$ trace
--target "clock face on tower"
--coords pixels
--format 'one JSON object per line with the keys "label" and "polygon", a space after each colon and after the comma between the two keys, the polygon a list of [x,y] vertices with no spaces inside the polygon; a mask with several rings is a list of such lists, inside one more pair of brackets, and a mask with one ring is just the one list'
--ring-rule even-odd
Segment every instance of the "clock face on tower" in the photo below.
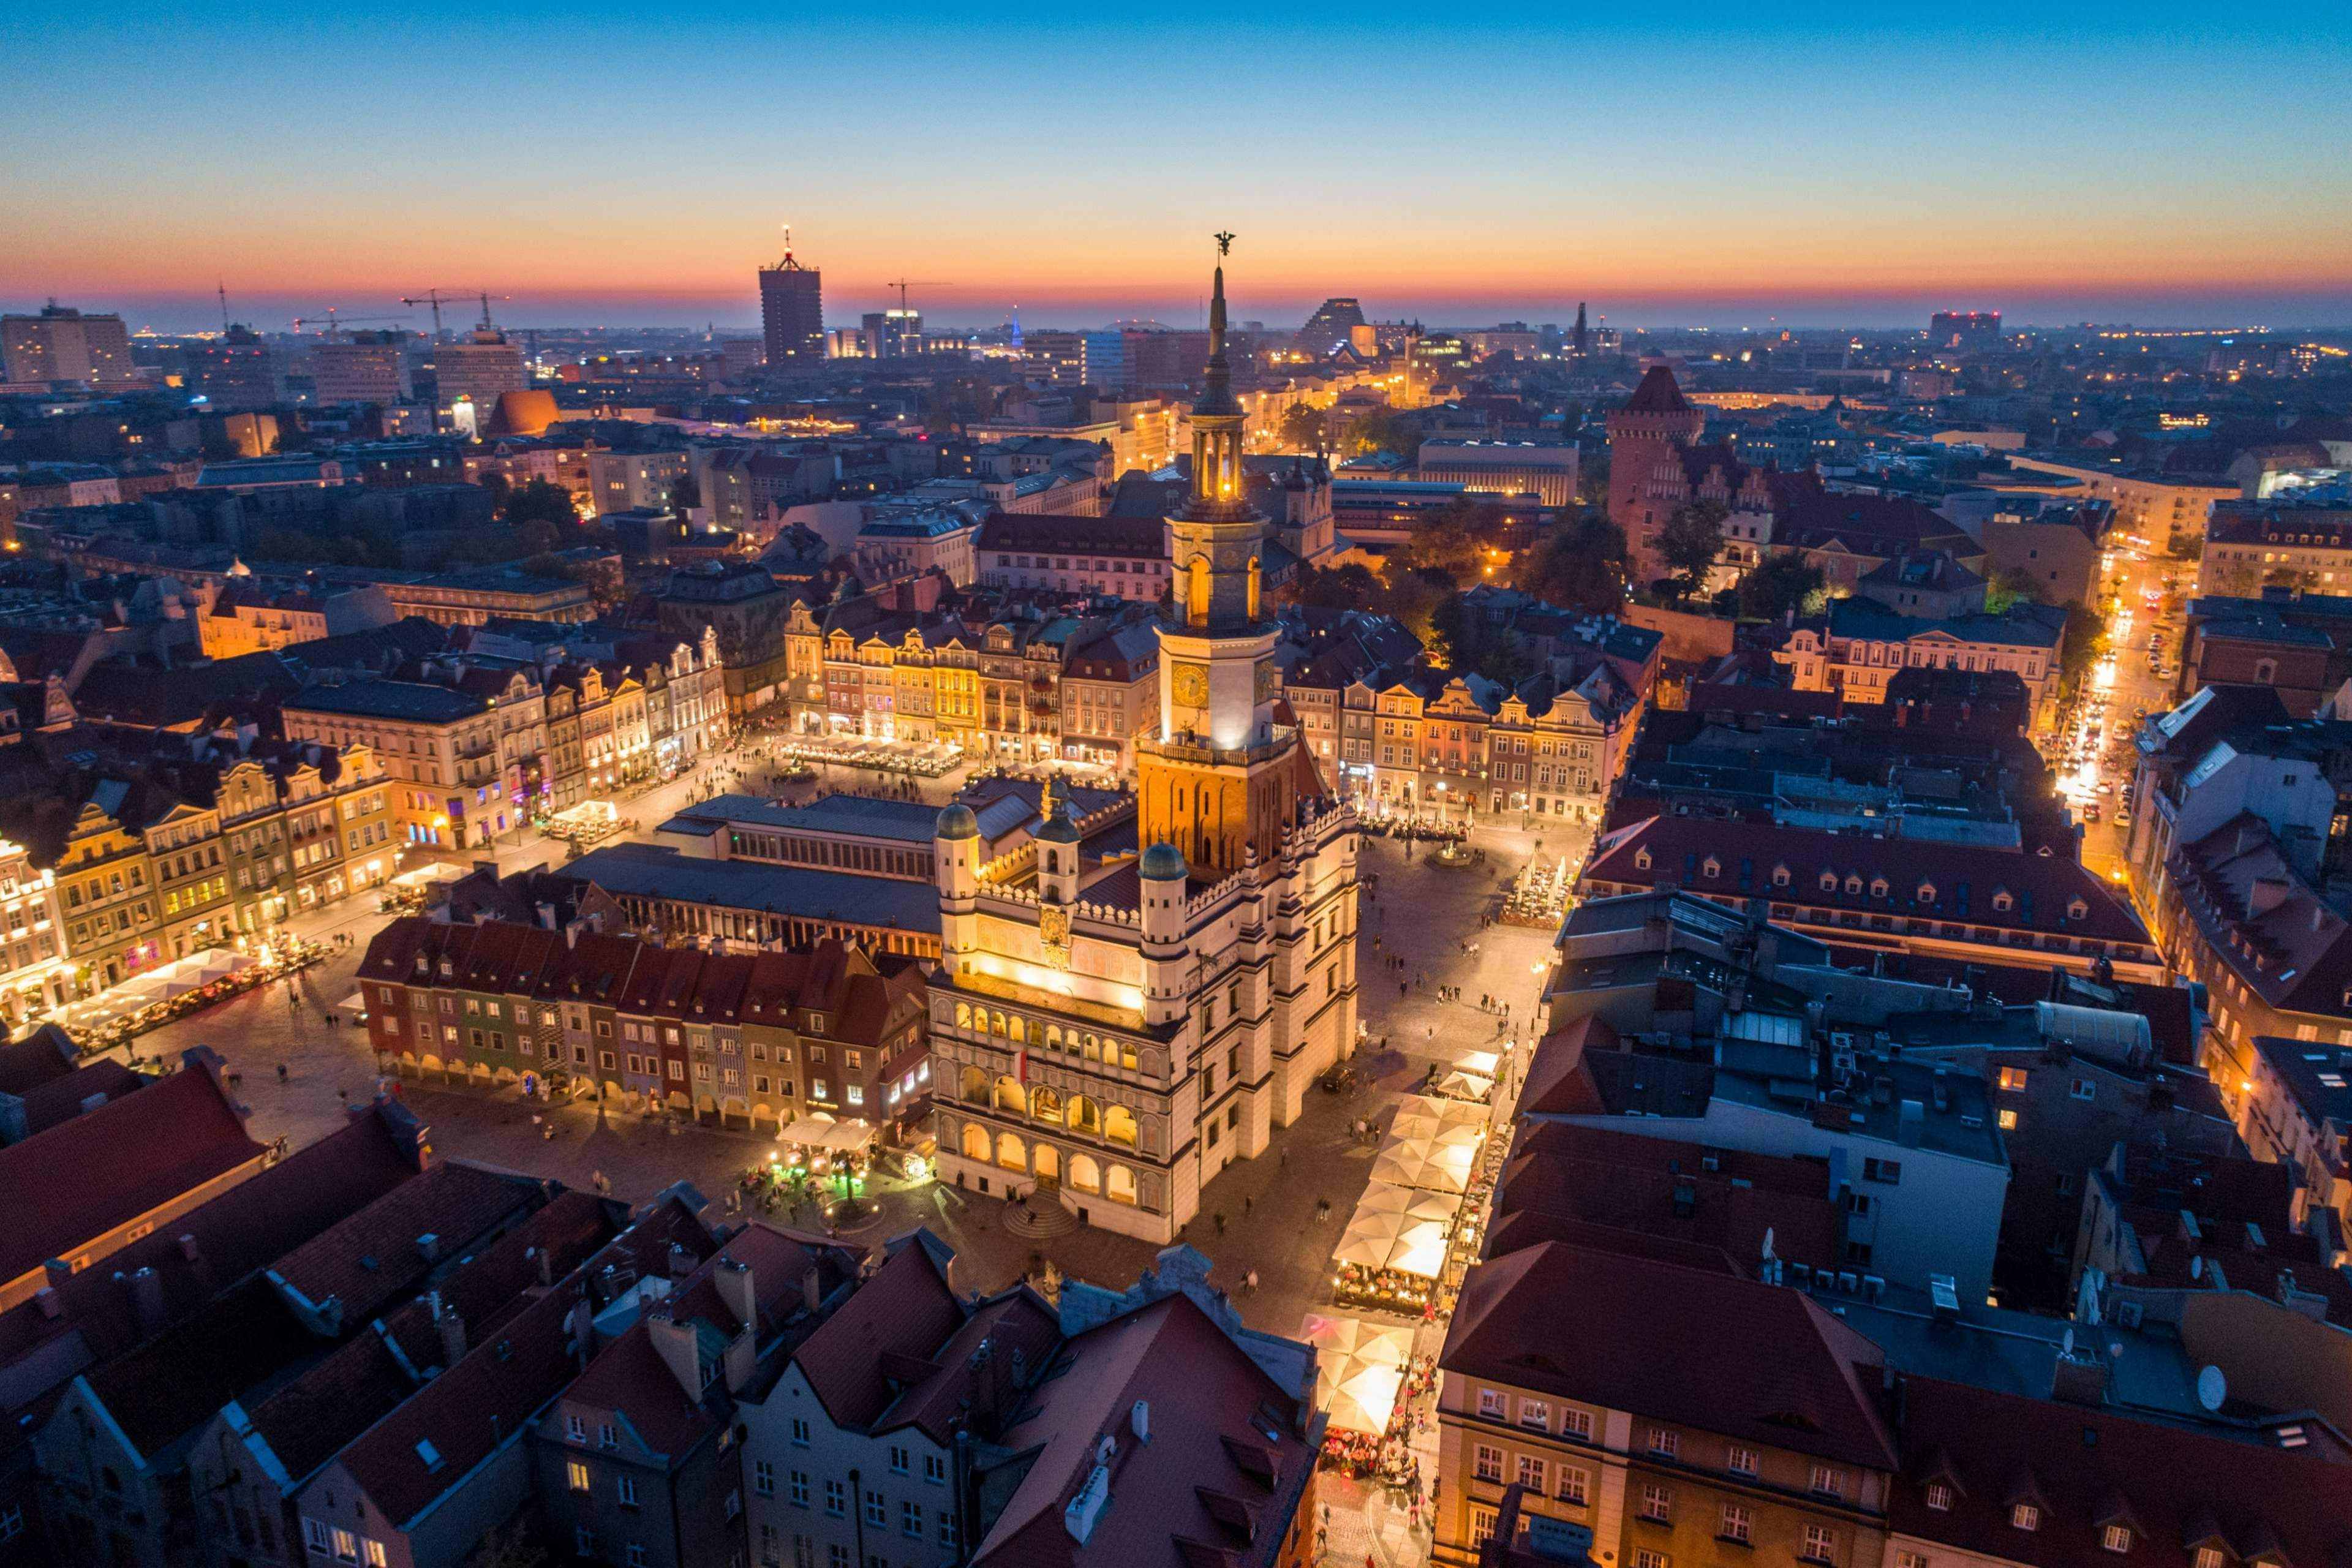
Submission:
{"label": "clock face on tower", "polygon": [[1171,699],[1179,705],[1196,708],[1205,706],[1209,698],[1208,672],[1205,666],[1195,663],[1175,663],[1171,666],[1170,676]]}

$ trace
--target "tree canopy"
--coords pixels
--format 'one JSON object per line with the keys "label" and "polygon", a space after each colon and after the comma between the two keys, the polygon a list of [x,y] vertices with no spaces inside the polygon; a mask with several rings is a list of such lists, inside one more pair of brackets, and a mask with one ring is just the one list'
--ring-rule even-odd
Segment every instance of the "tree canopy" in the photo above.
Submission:
{"label": "tree canopy", "polygon": [[1560,607],[1599,614],[1613,614],[1622,606],[1626,542],[1622,531],[1599,511],[1591,511],[1559,526],[1543,543],[1513,568],[1512,585]]}
{"label": "tree canopy", "polygon": [[1677,596],[1686,597],[1702,584],[1721,551],[1723,540],[1722,525],[1729,511],[1720,501],[1708,500],[1693,502],[1675,510],[1659,532],[1658,552],[1669,568]]}
{"label": "tree canopy", "polygon": [[1754,567],[1740,580],[1736,597],[1739,613],[1758,619],[1779,620],[1792,610],[1800,616],[1817,614],[1826,602],[1825,574],[1795,553],[1774,553]]}

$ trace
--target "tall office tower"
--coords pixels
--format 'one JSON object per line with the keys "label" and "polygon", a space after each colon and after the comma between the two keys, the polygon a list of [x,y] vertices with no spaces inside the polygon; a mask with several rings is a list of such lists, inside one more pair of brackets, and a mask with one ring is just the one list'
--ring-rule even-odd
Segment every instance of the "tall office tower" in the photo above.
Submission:
{"label": "tall office tower", "polygon": [[464,342],[441,345],[436,349],[436,408],[464,423],[457,412],[462,402],[469,406],[476,432],[486,429],[501,394],[527,390],[529,383],[520,349],[486,319]]}
{"label": "tall office tower", "polygon": [[273,407],[286,401],[284,369],[280,354],[248,327],[235,324],[219,341],[189,350],[188,363],[197,388],[215,411],[249,411]]}
{"label": "tall office tower", "polygon": [[314,401],[322,405],[351,403],[382,405],[405,403],[414,394],[404,357],[408,333],[386,331],[356,332],[316,344],[311,353],[311,370]]}
{"label": "tall office tower", "polygon": [[1937,312],[1931,317],[1929,334],[1931,345],[1937,348],[1980,349],[1997,346],[2000,338],[2000,313],[1978,311],[1956,312]]}
{"label": "tall office tower", "polygon": [[922,318],[919,311],[905,308],[892,308],[881,312],[868,312],[863,316],[862,322],[869,354],[880,358],[911,357],[923,353]]}
{"label": "tall office tower", "polygon": [[766,362],[772,369],[817,364],[825,357],[820,269],[802,266],[791,252],[787,227],[785,254],[774,267],[760,268],[759,279]]}
{"label": "tall office tower", "polygon": [[93,384],[135,381],[125,326],[118,314],[87,315],[73,308],[60,307],[52,299],[37,315],[0,315],[0,378],[11,383],[82,382]]}
{"label": "tall office tower", "polygon": [[1580,301],[1572,334],[1572,351],[1580,359],[1588,353],[1590,343],[1588,320],[1586,303]]}

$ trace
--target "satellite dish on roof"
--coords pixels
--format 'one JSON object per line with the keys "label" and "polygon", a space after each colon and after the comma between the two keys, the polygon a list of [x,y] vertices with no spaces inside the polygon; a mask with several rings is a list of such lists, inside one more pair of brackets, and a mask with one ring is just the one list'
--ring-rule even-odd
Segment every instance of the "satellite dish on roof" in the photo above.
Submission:
{"label": "satellite dish on roof", "polygon": [[2070,1357],[2074,1354],[2074,1347],[2073,1329],[2069,1328],[2062,1335],[2062,1354]]}
{"label": "satellite dish on roof", "polygon": [[2226,1376],[2217,1365],[2209,1364],[2201,1369],[2197,1380],[2197,1395],[2200,1406],[2209,1413],[2219,1413],[2227,1398]]}

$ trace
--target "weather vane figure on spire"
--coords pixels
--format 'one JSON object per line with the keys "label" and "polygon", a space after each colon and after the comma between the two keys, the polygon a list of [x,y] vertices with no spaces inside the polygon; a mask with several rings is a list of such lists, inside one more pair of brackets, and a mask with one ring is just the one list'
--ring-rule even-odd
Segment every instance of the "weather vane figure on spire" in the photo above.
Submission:
{"label": "weather vane figure on spire", "polygon": [[1219,247],[1220,258],[1229,255],[1231,243],[1235,237],[1231,231],[1220,231],[1214,236]]}

